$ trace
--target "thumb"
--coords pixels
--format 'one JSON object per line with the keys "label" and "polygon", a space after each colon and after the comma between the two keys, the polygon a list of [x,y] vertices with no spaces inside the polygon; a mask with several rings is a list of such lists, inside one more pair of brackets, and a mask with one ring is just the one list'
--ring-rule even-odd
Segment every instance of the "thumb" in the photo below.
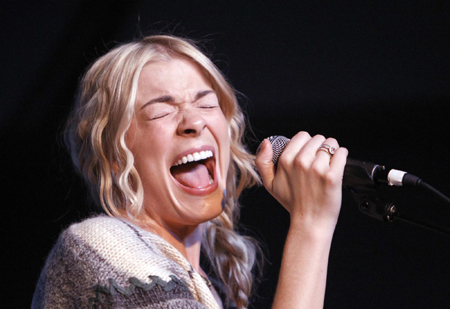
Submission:
{"label": "thumb", "polygon": [[256,158],[255,162],[264,184],[266,188],[271,188],[275,173],[275,169],[274,164],[272,161],[273,152],[271,144],[268,139],[264,139],[262,143],[261,148]]}

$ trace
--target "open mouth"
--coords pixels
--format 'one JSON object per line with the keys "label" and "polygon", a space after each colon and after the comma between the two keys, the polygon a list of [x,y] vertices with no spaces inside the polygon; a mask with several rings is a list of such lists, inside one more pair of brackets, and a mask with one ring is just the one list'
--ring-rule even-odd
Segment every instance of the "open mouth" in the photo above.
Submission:
{"label": "open mouth", "polygon": [[196,189],[204,189],[214,184],[214,174],[215,160],[213,152],[209,149],[204,151],[195,152],[186,155],[179,159],[170,169],[172,176],[183,186]]}

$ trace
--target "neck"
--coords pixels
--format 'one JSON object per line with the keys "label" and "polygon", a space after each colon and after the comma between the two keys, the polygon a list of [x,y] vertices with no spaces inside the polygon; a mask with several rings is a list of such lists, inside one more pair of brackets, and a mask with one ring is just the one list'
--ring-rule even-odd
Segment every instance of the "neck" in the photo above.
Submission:
{"label": "neck", "polygon": [[188,261],[194,269],[198,272],[203,273],[200,268],[200,257],[201,243],[203,235],[204,229],[204,224],[195,225],[189,226],[185,226],[177,229],[171,228],[165,224],[161,224],[157,223],[153,227],[154,231],[167,241],[179,251]]}

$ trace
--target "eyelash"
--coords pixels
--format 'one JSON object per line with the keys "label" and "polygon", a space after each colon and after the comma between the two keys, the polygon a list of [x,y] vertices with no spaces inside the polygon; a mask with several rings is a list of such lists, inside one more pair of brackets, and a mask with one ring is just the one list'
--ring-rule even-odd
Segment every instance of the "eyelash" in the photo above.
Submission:
{"label": "eyelash", "polygon": [[159,113],[154,116],[152,116],[151,115],[150,120],[154,120],[162,118],[172,113],[170,112],[161,112],[163,113]]}
{"label": "eyelash", "polygon": [[164,117],[168,115],[166,114],[164,115],[151,117],[150,120],[156,120]]}
{"label": "eyelash", "polygon": [[203,106],[200,106],[200,108],[205,109],[211,109],[219,107],[220,106],[214,105],[207,105]]}

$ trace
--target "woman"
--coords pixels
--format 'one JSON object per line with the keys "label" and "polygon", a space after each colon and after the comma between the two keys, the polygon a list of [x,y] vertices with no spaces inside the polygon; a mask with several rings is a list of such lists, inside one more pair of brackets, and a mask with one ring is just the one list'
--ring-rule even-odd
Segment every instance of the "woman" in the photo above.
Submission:
{"label": "woman", "polygon": [[[211,61],[188,41],[171,36],[152,36],[116,48],[95,62],[82,79],[79,103],[68,126],[67,143],[74,163],[87,182],[93,195],[109,216],[96,217],[71,226],[62,234],[47,260],[33,299],[33,307],[150,308],[196,308],[247,307],[253,280],[251,270],[255,263],[257,246],[253,240],[234,231],[234,225],[239,213],[238,198],[243,189],[260,181],[253,165],[254,158],[243,145],[244,119],[233,91]],[[256,163],[265,187],[291,213],[291,224],[286,242],[274,306],[284,308],[323,306],[328,255],[340,205],[341,183],[347,152],[334,140],[301,132],[293,137],[280,158],[276,172],[271,161],[272,153],[269,141],[264,141]],[[200,265],[201,249],[205,254],[218,281],[214,285]]]}

